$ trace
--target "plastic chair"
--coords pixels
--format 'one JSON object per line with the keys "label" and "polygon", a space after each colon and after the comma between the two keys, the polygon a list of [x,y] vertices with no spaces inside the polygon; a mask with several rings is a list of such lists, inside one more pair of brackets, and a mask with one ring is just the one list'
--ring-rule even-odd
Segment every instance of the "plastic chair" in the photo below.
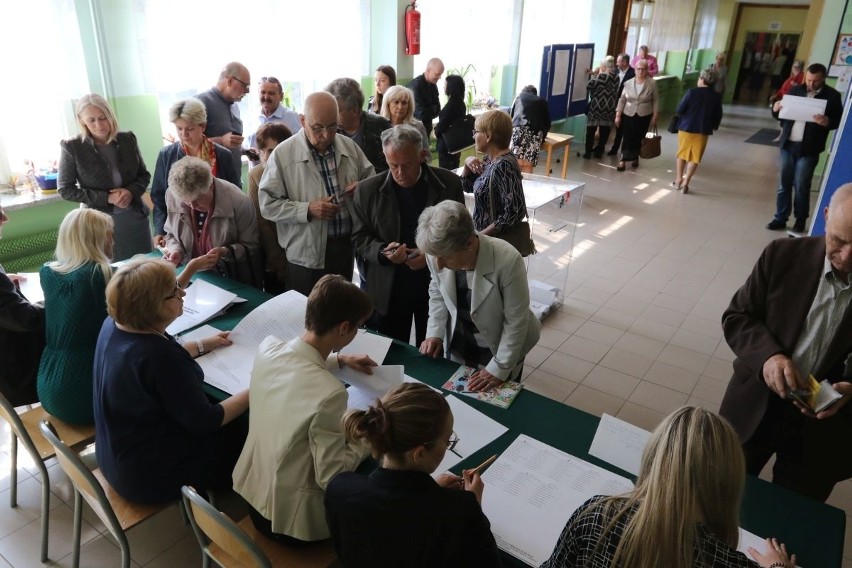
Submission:
{"label": "plastic chair", "polygon": [[73,568],[79,568],[82,513],[82,502],[84,498],[118,542],[122,555],[122,567],[129,568],[131,561],[129,545],[124,532],[166,508],[169,504],[153,506],[135,504],[118,495],[101,474],[99,470],[90,471],[75,452],[58,437],[56,430],[47,419],[40,423],[41,432],[55,450],[60,465],[70,479],[75,489],[73,535],[73,551],[72,564]]}
{"label": "plastic chair", "polygon": [[268,558],[256,543],[228,517],[210,504],[190,486],[182,486],[183,503],[201,550],[204,568],[209,568],[211,558],[220,566],[234,566],[235,562],[250,568],[272,568]]}
{"label": "plastic chair", "polygon": [[95,426],[80,426],[70,425],[50,416],[40,405],[19,415],[7,399],[0,393],[0,416],[10,425],[12,432],[10,452],[11,456],[10,489],[10,507],[15,508],[17,504],[17,457],[19,441],[30,455],[41,476],[42,484],[41,529],[42,534],[41,551],[41,563],[48,561],[48,541],[50,498],[49,476],[44,462],[55,456],[55,450],[39,432],[39,424],[41,420],[50,419],[55,423],[60,435],[72,447],[79,447],[93,442],[95,438]]}

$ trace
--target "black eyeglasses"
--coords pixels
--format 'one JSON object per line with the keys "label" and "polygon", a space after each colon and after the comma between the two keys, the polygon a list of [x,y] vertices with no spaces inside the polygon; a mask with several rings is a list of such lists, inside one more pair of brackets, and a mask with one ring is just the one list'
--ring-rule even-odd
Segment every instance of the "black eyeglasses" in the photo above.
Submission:
{"label": "black eyeglasses", "polygon": [[338,129],[338,124],[336,123],[332,125],[310,125],[309,127],[313,133],[317,134],[317,135],[321,134],[325,132],[332,134],[336,133]]}
{"label": "black eyeglasses", "polygon": [[167,301],[175,298],[178,296],[179,292],[182,288],[180,287],[179,283],[176,282],[175,289],[174,287],[173,293],[163,299],[163,301]]}
{"label": "black eyeglasses", "polygon": [[484,131],[475,130],[475,128],[472,132],[473,136],[475,137],[476,134],[484,132]]}
{"label": "black eyeglasses", "polygon": [[[453,431],[449,439],[447,440],[446,445],[448,451],[455,453],[455,449],[460,440],[459,436]],[[440,442],[426,442],[422,445],[427,446],[431,446],[435,445]]]}
{"label": "black eyeglasses", "polygon": [[250,87],[249,83],[243,81],[235,76],[233,76],[229,77],[235,80],[242,85],[245,90],[248,91]]}

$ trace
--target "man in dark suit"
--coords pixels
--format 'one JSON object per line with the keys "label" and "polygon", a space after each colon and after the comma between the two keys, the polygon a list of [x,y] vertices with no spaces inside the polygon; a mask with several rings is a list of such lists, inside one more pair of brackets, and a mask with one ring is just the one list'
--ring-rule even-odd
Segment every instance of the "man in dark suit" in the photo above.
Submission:
{"label": "man in dark suit", "polygon": [[[726,339],[735,355],[734,372],[721,405],[720,414],[730,421],[743,441],[748,473],[757,475],[774,453],[773,482],[822,501],[827,498],[836,482],[852,477],[852,456],[844,444],[852,435],[852,411],[846,405],[852,392],[852,223],[852,184],[846,184],[837,189],[825,211],[826,236],[776,240],[767,246],[745,284],[734,296],[722,319]],[[817,381],[828,380],[844,398],[827,409],[815,414],[799,403],[786,399],[789,391],[803,388],[808,375],[813,375]]]}
{"label": "man in dark suit", "polygon": [[[617,97],[620,97],[623,89],[623,86],[626,81],[635,77],[635,72],[634,68],[630,66],[630,56],[625,53],[621,53],[617,58],[616,64],[618,69],[619,84]],[[607,154],[611,156],[618,154],[622,139],[622,130],[619,125],[616,130],[612,147]]]}
{"label": "man in dark suit", "polygon": [[[838,128],[842,114],[842,102],[840,94],[834,89],[825,85],[826,67],[819,63],[808,66],[805,76],[805,84],[793,87],[788,95],[826,100],[825,113],[814,115],[812,121],[802,121],[782,120],[782,132],[780,138],[780,181],[777,192],[775,217],[765,227],[770,230],[784,230],[791,211],[791,195],[795,187],[795,196],[792,205],[792,211],[796,219],[793,231],[799,233],[806,232],[806,221],[809,215],[811,181],[820,155],[824,150],[829,131]],[[780,112],[783,106],[781,101],[776,101],[773,106],[773,112]]]}
{"label": "man in dark suit", "polygon": [[426,257],[416,248],[415,237],[418,218],[425,208],[448,199],[464,203],[461,179],[455,173],[439,168],[434,168],[424,162],[427,152],[422,146],[422,138],[417,129],[410,125],[398,125],[382,133],[382,144],[389,170],[367,179],[359,184],[353,203],[353,240],[357,254],[365,260],[367,286],[366,290],[371,297],[377,314],[376,329],[382,333],[408,343],[411,335],[412,317],[415,323],[416,346],[425,339],[428,311],[430,274],[426,267]]}
{"label": "man in dark suit", "polygon": [[432,130],[432,120],[438,116],[440,111],[440,103],[437,83],[445,69],[443,62],[438,58],[431,58],[428,63],[424,73],[414,78],[407,86],[413,93],[415,102],[414,117],[422,122],[429,136]]}

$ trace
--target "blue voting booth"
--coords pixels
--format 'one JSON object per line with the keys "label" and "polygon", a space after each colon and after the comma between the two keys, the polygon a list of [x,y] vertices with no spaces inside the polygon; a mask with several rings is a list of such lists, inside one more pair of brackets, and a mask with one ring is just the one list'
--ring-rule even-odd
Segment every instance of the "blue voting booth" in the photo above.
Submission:
{"label": "blue voting booth", "polygon": [[822,177],[818,201],[812,213],[813,222],[810,233],[814,236],[825,234],[825,221],[823,213],[824,209],[828,204],[835,190],[843,184],[852,182],[852,129],[852,124],[850,107],[852,107],[852,88],[847,90],[843,113],[841,121],[832,143],[826,168]]}
{"label": "blue voting booth", "polygon": [[555,44],[544,46],[539,88],[539,95],[547,100],[552,122],[585,113],[587,109],[586,76],[585,71],[593,67],[594,43],[585,44]]}

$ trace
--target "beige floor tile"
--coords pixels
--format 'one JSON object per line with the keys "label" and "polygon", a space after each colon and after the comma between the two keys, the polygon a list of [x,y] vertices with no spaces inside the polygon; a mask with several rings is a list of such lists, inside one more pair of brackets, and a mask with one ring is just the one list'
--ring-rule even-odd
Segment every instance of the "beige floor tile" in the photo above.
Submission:
{"label": "beige floor tile", "polygon": [[653,431],[665,417],[667,415],[628,401],[623,406],[617,417],[618,418],[648,431]]}
{"label": "beige floor tile", "polygon": [[688,312],[692,309],[696,302],[693,297],[686,298],[666,293],[661,293],[652,301],[652,305],[658,306],[682,312]]}
{"label": "beige floor tile", "polygon": [[621,349],[614,346],[600,362],[599,365],[641,379],[647,372],[654,362],[653,358]]}
{"label": "beige floor tile", "polygon": [[656,360],[643,378],[644,380],[655,384],[661,386],[673,389],[688,395],[693,391],[700,378],[700,374],[658,360]]}
{"label": "beige floor tile", "polygon": [[616,417],[625,402],[625,400],[600,391],[579,385],[565,401],[566,404],[597,416],[600,416],[605,413]]}
{"label": "beige floor tile", "polygon": [[145,568],[162,568],[185,567],[199,566],[201,563],[201,554],[198,542],[193,534],[184,537],[164,552],[145,565]]}
{"label": "beige floor tile", "polygon": [[[108,537],[104,535],[100,535],[81,547],[80,560],[80,564],[89,568],[112,568],[116,566],[120,566],[122,557],[119,547]],[[62,567],[71,567],[73,555],[69,554],[55,563],[53,566]],[[133,547],[131,545],[131,567],[137,567],[141,565],[135,560]],[[199,553],[196,560],[200,560],[200,553]]]}
{"label": "beige floor tile", "polygon": [[186,536],[193,534],[190,526],[184,523],[179,507],[175,504],[135,527],[126,533],[129,541],[133,559],[143,566]]}
{"label": "beige floor tile", "polygon": [[720,404],[727,387],[727,383],[711,377],[701,376],[699,380],[691,394],[694,396],[713,403]]}
{"label": "beige floor tile", "polygon": [[654,339],[666,342],[672,337],[677,329],[677,327],[654,321],[645,319],[639,317],[629,329],[629,331],[644,336]]}
{"label": "beige floor tile", "polygon": [[524,381],[524,388],[531,391],[559,402],[565,401],[568,397],[576,388],[578,383],[564,379],[542,370],[538,369],[532,372]]}
{"label": "beige floor tile", "polygon": [[638,334],[628,330],[613,346],[622,350],[652,358],[656,358],[666,345],[665,342]]}
{"label": "beige floor tile", "polygon": [[574,334],[597,342],[603,344],[611,346],[615,344],[624,332],[624,330],[592,321],[586,321]]}
{"label": "beige floor tile", "polygon": [[641,317],[653,321],[676,327],[680,326],[686,317],[688,313],[663,307],[652,304],[644,311]]}
{"label": "beige floor tile", "polygon": [[731,362],[715,357],[711,357],[704,369],[703,368],[702,374],[721,380],[728,381],[731,377],[733,373],[733,368]]}
{"label": "beige floor tile", "polygon": [[552,354],[553,350],[552,350],[540,345],[535,345],[526,356],[524,363],[528,366],[535,368],[537,367]]}
{"label": "beige floor tile", "polygon": [[657,358],[659,361],[683,368],[692,372],[699,373],[703,370],[711,356],[671,344],[669,344],[663,350]]}
{"label": "beige floor tile", "polygon": [[706,335],[687,330],[681,327],[675,333],[670,340],[669,343],[675,346],[681,347],[707,355],[712,356],[718,346],[719,338]]}
{"label": "beige floor tile", "polygon": [[613,294],[610,292],[594,288],[584,284],[571,293],[570,298],[573,299],[582,301],[597,306],[601,306],[611,298]]}
{"label": "beige floor tile", "polygon": [[687,406],[691,406],[700,407],[712,412],[717,413],[719,412],[719,404],[704,400],[694,396],[690,396],[686,404]]}
{"label": "beige floor tile", "polygon": [[712,337],[721,341],[723,334],[720,320],[708,319],[691,314],[688,314],[681,325],[681,328],[692,332]]}
{"label": "beige floor tile", "polygon": [[640,382],[640,379],[615,370],[598,365],[590,372],[582,382],[582,385],[607,393],[622,399],[628,399]]}
{"label": "beige floor tile", "polygon": [[556,350],[558,351],[589,362],[597,364],[610,349],[611,347],[607,345],[593,341],[577,335],[572,335]]}
{"label": "beige floor tile", "polygon": [[[11,564],[16,568],[44,566],[40,563],[41,535],[41,521],[38,518],[0,540],[0,554]],[[64,503],[51,510],[50,515],[48,555],[50,559],[57,559],[62,558],[72,552],[73,516],[73,510]],[[83,519],[81,534],[81,542],[86,543],[99,536],[98,532]],[[85,562],[81,561],[81,565],[88,566]]]}
{"label": "beige floor tile", "polygon": [[643,380],[629,398],[629,401],[662,413],[668,414],[685,404],[688,399],[688,395],[684,393],[664,387]]}
{"label": "beige floor tile", "polygon": [[563,306],[559,309],[562,313],[586,320],[594,314],[598,310],[600,306],[579,300],[575,298],[566,297]]}
{"label": "beige floor tile", "polygon": [[577,382],[582,381],[594,367],[594,364],[584,360],[556,351],[539,366],[540,370],[547,372],[561,378]]}
{"label": "beige floor tile", "polygon": [[569,333],[550,327],[542,327],[541,334],[538,344],[540,346],[553,350],[559,347],[566,340],[570,337]]}
{"label": "beige floor tile", "polygon": [[734,361],[736,357],[726,342],[727,341],[721,340],[713,356],[730,362]]}
{"label": "beige floor tile", "polygon": [[560,309],[548,316],[543,322],[543,327],[548,328],[552,328],[567,333],[573,333],[577,329],[585,322],[587,318],[577,317],[561,311]]}
{"label": "beige floor tile", "polygon": [[636,319],[635,315],[617,310],[612,309],[605,307],[601,307],[590,319],[591,321],[610,326],[623,331],[629,329]]}

